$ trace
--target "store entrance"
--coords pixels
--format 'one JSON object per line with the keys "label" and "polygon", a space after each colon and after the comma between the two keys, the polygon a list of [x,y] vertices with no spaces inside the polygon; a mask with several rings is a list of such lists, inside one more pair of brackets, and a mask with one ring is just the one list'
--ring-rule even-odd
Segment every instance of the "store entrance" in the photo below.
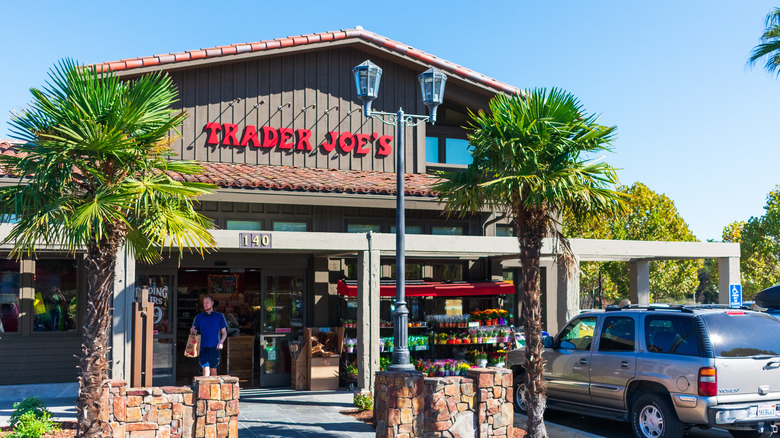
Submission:
{"label": "store entrance", "polygon": [[190,385],[193,378],[201,373],[197,358],[188,358],[183,356],[189,331],[195,316],[202,311],[202,298],[208,294],[215,299],[215,309],[225,315],[228,326],[228,338],[221,356],[219,373],[238,377],[242,387],[258,387],[289,386],[291,381],[291,369],[290,342],[301,336],[303,326],[305,278],[305,269],[281,269],[237,268],[181,268],[178,272],[177,295],[177,348],[176,385]]}
{"label": "store entrance", "polygon": [[259,336],[260,355],[259,364],[259,383],[260,387],[289,386],[291,382],[291,365],[290,342],[296,339],[301,335],[303,326],[303,302],[304,280],[303,272],[295,273],[279,271],[269,271],[264,273],[263,277],[261,330]]}
{"label": "store entrance", "polygon": [[177,299],[177,355],[179,359],[176,369],[176,385],[190,385],[195,376],[201,375],[198,359],[184,357],[184,350],[189,331],[196,315],[203,311],[202,304],[203,297],[210,295],[215,301],[215,310],[223,314],[228,325],[228,338],[220,360],[219,373],[238,376],[242,387],[256,386],[257,342],[261,319],[261,269],[247,268],[220,269],[216,268],[181,268],[178,272]]}

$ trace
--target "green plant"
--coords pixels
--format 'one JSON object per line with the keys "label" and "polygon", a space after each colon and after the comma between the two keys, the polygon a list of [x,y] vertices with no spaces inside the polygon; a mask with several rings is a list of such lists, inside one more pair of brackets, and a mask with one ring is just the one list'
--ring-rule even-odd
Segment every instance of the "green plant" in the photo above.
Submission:
{"label": "green plant", "polygon": [[59,431],[59,425],[52,421],[50,412],[44,408],[43,412],[39,414],[38,411],[30,410],[23,412],[16,420],[14,429],[8,437],[15,438],[38,438],[48,433]]}
{"label": "green plant", "polygon": [[380,360],[380,370],[382,371],[386,371],[388,367],[391,363],[391,359],[386,357],[381,357]]}
{"label": "green plant", "polygon": [[45,403],[40,399],[33,396],[25,397],[21,402],[15,402],[13,405],[14,410],[9,418],[9,426],[15,428],[17,423],[20,421],[24,413],[31,412],[34,414],[36,418],[41,418],[45,414],[51,415],[50,411],[45,407]]}
{"label": "green plant", "polygon": [[347,374],[356,374],[358,373],[358,369],[356,365],[350,364],[351,365],[347,365],[345,369]]}
{"label": "green plant", "polygon": [[355,395],[354,400],[354,406],[358,408],[361,411],[372,410],[374,403],[373,396],[371,392],[362,392]]}

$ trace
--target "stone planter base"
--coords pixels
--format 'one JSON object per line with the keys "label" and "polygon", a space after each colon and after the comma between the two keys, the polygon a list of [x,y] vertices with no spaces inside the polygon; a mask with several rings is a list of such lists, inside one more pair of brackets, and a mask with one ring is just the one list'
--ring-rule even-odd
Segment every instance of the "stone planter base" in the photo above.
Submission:
{"label": "stone planter base", "polygon": [[425,378],[420,372],[401,373],[397,372],[380,372],[376,374],[375,399],[376,437],[400,438],[423,437],[427,438],[450,437],[491,437],[506,438],[512,436],[514,413],[512,403],[512,375],[510,370],[492,368],[488,369],[473,369],[466,372],[466,377]]}

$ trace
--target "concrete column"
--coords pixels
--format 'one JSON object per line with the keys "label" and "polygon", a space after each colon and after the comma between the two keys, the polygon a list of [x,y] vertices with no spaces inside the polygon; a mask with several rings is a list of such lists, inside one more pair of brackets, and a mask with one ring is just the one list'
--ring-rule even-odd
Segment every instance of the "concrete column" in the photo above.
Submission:
{"label": "concrete column", "polygon": [[313,261],[314,277],[312,304],[310,321],[312,321],[311,325],[315,327],[325,327],[331,324],[329,316],[329,287],[331,283],[331,270],[336,270],[340,267],[337,261],[332,262],[327,257],[314,257]]}
{"label": "concrete column", "polygon": [[380,292],[380,255],[378,250],[372,249],[372,233],[367,233],[369,251],[360,251],[357,258],[358,262],[357,321],[357,352],[358,381],[357,385],[360,390],[373,391],[375,373],[379,371],[379,364]]}
{"label": "concrete column", "polygon": [[741,284],[740,273],[740,257],[725,257],[723,258],[718,258],[719,282],[719,304],[724,304],[728,305],[730,302],[730,298],[729,285],[734,284]]}
{"label": "concrete column", "polygon": [[557,317],[557,329],[564,327],[566,323],[578,313],[580,309],[580,271],[579,260],[575,258],[569,269],[564,262],[556,263],[557,285],[557,292],[558,306],[556,315]]}
{"label": "concrete column", "polygon": [[135,260],[125,245],[118,251],[114,275],[113,312],[111,347],[111,379],[129,380],[131,375],[132,351],[131,347],[132,335],[132,304],[135,299]]}
{"label": "concrete column", "polygon": [[650,304],[649,262],[650,261],[645,259],[646,260],[634,260],[629,263],[630,295],[630,299],[633,304],[647,305]]}

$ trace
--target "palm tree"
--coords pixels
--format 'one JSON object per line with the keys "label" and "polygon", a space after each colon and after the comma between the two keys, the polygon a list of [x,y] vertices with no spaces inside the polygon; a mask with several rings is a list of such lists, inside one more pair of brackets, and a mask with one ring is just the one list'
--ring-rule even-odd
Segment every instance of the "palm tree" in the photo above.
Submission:
{"label": "palm tree", "polygon": [[748,60],[748,64],[752,66],[761,58],[766,57],[765,68],[770,73],[780,74],[780,45],[780,8],[776,8],[765,17],[765,28],[764,32],[760,38],[761,43],[754,47]]}
{"label": "palm tree", "polygon": [[88,298],[80,359],[78,407],[79,436],[96,437],[104,434],[100,413],[101,384],[108,376],[108,336],[111,320],[111,301],[117,252],[126,244],[137,260],[150,263],[161,260],[163,248],[184,247],[195,248],[200,252],[216,244],[208,230],[212,225],[210,220],[194,211],[194,197],[211,192],[212,185],[173,180],[172,174],[195,174],[203,170],[196,163],[170,160],[173,155],[165,142],[187,115],[170,109],[178,95],[169,77],[160,73],[148,75],[131,82],[121,81],[112,74],[99,74],[70,60],[64,60],[51,69],[45,89],[31,89],[33,98],[29,108],[12,115],[11,127],[14,135],[25,142],[14,156],[0,156],[0,164],[7,171],[20,177],[19,184],[0,190],[0,207],[4,215],[13,215],[19,220],[5,241],[13,243],[13,257],[33,257],[41,248],[62,248],[73,254],[83,251],[88,277]]}
{"label": "palm tree", "polygon": [[[571,254],[568,242],[561,233],[556,219],[568,210],[576,217],[620,212],[626,195],[615,190],[618,180],[614,169],[607,164],[588,160],[590,154],[607,150],[616,128],[596,125],[596,117],[587,115],[576,98],[562,90],[533,89],[523,95],[496,95],[489,104],[489,112],[470,113],[469,140],[473,148],[473,163],[465,170],[442,174],[437,186],[448,213],[464,215],[488,209],[506,214],[511,220],[519,243],[523,291],[522,319],[526,338],[526,372],[524,377],[528,410],[528,433],[530,437],[546,437],[543,415],[546,404],[546,391],[543,374],[539,277],[540,257],[543,239],[549,232],[560,242],[566,256]],[[566,257],[568,264],[574,259]]]}

